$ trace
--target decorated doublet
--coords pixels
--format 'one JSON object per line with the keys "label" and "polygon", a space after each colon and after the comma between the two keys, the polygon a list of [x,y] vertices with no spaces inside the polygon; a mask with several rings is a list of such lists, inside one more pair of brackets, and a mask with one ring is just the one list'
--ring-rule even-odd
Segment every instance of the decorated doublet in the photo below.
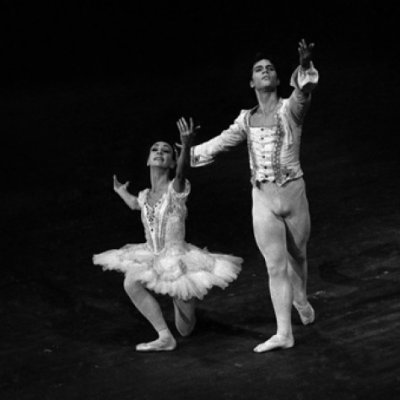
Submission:
{"label": "decorated doublet", "polygon": [[270,127],[254,127],[250,125],[250,119],[257,107],[250,110],[242,110],[231,126],[219,135],[206,142],[192,148],[191,163],[192,167],[198,167],[212,163],[218,153],[226,151],[247,139],[252,184],[263,182],[273,182],[282,187],[286,182],[300,178],[303,174],[300,163],[299,156],[303,121],[311,100],[311,92],[318,82],[318,72],[311,63],[309,70],[304,70],[299,66],[293,73],[291,79],[291,85],[294,89],[290,97],[286,99],[280,99],[274,113],[274,124]]}

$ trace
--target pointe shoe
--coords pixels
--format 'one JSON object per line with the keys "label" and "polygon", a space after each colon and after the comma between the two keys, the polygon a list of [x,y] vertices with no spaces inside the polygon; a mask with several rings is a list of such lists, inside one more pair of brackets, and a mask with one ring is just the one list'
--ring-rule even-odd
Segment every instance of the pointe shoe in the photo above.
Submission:
{"label": "pointe shoe", "polygon": [[312,324],[315,320],[315,312],[313,308],[309,302],[308,301],[306,305],[302,306],[297,303],[293,302],[293,306],[295,307],[298,312],[303,325],[307,325]]}
{"label": "pointe shoe", "polygon": [[167,351],[171,351],[175,349],[176,347],[176,342],[174,338],[172,337],[168,337],[166,338],[160,338],[154,341],[146,343],[141,343],[137,345],[136,346],[136,351],[141,352],[148,352]]}
{"label": "pointe shoe", "polygon": [[277,335],[273,335],[272,337],[263,343],[260,344],[256,346],[253,350],[254,352],[259,353],[265,352],[277,349],[286,349],[290,348],[294,346],[294,338],[292,337],[288,337]]}
{"label": "pointe shoe", "polygon": [[195,307],[194,302],[184,302],[177,299],[173,300],[174,307],[175,321],[175,325],[179,333],[184,337],[189,336],[193,331],[196,324]]}

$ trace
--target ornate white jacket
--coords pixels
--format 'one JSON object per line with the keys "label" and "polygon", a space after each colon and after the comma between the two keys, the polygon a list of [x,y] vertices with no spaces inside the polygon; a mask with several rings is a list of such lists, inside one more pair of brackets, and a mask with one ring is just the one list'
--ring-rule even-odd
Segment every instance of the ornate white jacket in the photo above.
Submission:
{"label": "ornate white jacket", "polygon": [[198,167],[212,163],[218,153],[226,151],[247,139],[252,184],[268,181],[273,182],[280,186],[291,180],[297,179],[303,175],[299,159],[300,145],[303,121],[311,101],[311,92],[318,83],[319,77],[318,72],[311,63],[310,68],[306,70],[299,67],[293,72],[290,83],[294,90],[289,98],[280,100],[275,112],[275,123],[272,128],[256,127],[250,126],[250,117],[256,110],[258,106],[250,110],[242,110],[231,126],[219,135],[199,145],[192,147],[191,152],[191,166]]}

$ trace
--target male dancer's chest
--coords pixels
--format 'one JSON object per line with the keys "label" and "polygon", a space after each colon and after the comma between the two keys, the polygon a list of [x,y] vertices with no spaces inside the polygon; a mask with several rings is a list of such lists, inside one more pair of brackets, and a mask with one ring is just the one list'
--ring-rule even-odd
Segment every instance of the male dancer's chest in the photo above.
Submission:
{"label": "male dancer's chest", "polygon": [[276,125],[276,118],[275,114],[271,113],[267,115],[256,113],[252,115],[251,115],[249,120],[250,124],[251,127],[255,127],[272,128]]}

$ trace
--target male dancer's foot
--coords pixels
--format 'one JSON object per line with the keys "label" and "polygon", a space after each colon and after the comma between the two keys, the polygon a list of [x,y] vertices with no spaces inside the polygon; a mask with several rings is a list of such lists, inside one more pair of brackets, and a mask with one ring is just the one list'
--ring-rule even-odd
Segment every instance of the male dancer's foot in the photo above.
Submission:
{"label": "male dancer's foot", "polygon": [[312,324],[315,320],[315,312],[313,308],[309,302],[307,301],[308,302],[304,305],[300,305],[299,303],[293,302],[293,306],[295,307],[298,312],[303,325],[307,325]]}
{"label": "male dancer's foot", "polygon": [[260,344],[253,349],[254,352],[259,353],[265,352],[277,349],[286,349],[290,348],[294,346],[294,340],[293,336],[288,336],[290,337],[279,335],[273,335],[272,337],[263,343]]}
{"label": "male dancer's foot", "polygon": [[185,301],[178,299],[174,298],[173,301],[174,306],[175,322],[176,327],[179,333],[183,336],[187,336],[191,334],[194,328],[196,323],[195,308],[195,300]]}
{"label": "male dancer's foot", "polygon": [[170,332],[165,332],[163,331],[159,333],[159,338],[154,341],[145,343],[141,343],[136,346],[136,351],[141,352],[164,351],[173,351],[176,347],[176,341]]}

